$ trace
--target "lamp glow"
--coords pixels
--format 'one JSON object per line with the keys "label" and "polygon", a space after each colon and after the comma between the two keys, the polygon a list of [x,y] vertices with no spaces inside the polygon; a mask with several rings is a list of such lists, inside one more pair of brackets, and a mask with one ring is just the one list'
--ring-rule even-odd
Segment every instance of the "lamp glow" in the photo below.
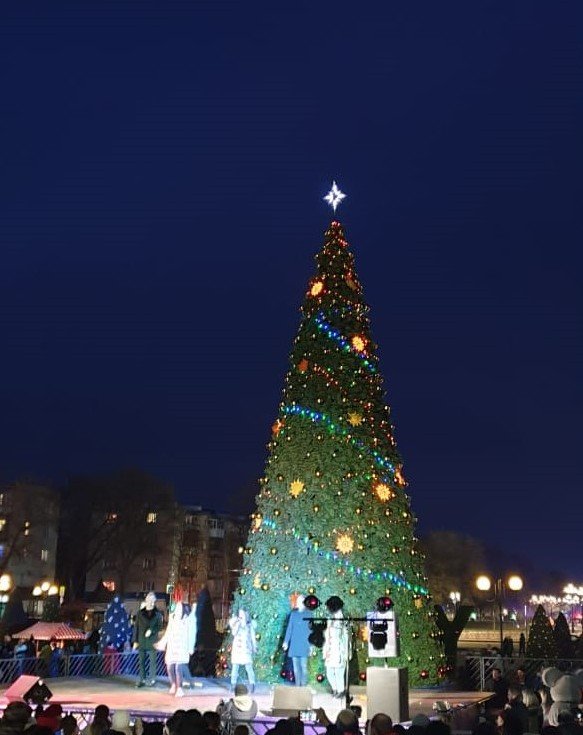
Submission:
{"label": "lamp glow", "polygon": [[37,597],[41,595],[42,593],[42,591],[41,586],[37,585],[33,588],[32,592],[33,596]]}
{"label": "lamp glow", "polygon": [[512,575],[507,579],[507,584],[508,588],[512,591],[520,591],[523,587],[523,581],[521,577],[517,575]]}
{"label": "lamp glow", "polygon": [[486,592],[490,590],[492,585],[491,581],[489,577],[485,575],[480,575],[476,580],[476,586],[478,590]]}
{"label": "lamp glow", "polygon": [[0,592],[7,592],[11,589],[12,585],[12,577],[8,574],[2,574],[0,577]]}
{"label": "lamp glow", "polygon": [[40,588],[42,592],[47,592],[51,586],[50,583],[51,582],[45,581],[41,583]]}

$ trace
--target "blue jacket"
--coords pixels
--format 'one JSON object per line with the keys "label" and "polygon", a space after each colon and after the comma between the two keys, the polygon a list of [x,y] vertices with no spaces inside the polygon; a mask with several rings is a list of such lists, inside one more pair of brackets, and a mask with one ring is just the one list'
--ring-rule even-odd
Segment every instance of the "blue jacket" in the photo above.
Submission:
{"label": "blue jacket", "polygon": [[311,631],[309,625],[309,621],[312,617],[312,612],[309,610],[293,610],[290,614],[284,640],[284,644],[288,646],[287,652],[288,656],[304,658],[309,656],[310,648],[308,637]]}

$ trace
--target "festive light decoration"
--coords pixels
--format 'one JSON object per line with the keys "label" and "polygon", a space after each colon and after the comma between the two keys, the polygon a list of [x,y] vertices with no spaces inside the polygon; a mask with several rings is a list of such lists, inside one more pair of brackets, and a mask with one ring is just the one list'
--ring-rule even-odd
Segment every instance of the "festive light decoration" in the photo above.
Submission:
{"label": "festive light decoration", "polygon": [[303,492],[305,485],[301,480],[294,480],[290,485],[290,493],[293,497],[297,497]]}
{"label": "festive light decoration", "polygon": [[346,437],[348,441],[363,452],[371,456],[374,462],[381,467],[394,471],[394,465],[390,462],[388,458],[384,457],[376,450],[371,449],[362,441],[351,436],[349,431],[335,424],[329,416],[320,412],[311,410],[302,406],[296,405],[291,406],[285,406],[281,409],[285,415],[297,415],[310,420],[315,423],[322,423],[330,432]]}
{"label": "festive light decoration", "polygon": [[335,213],[337,206],[347,197],[337,186],[336,181],[333,181],[331,190],[323,199],[330,204]]}
{"label": "festive light decoration", "polygon": [[352,344],[345,339],[338,330],[334,329],[328,321],[324,318],[323,314],[319,313],[314,318],[315,323],[317,328],[329,338],[337,342],[341,350],[348,353],[352,353],[361,358],[362,364],[371,372],[376,372],[376,369],[372,362],[361,354],[361,350],[355,349]]}
{"label": "festive light decoration", "polygon": [[[379,595],[390,596],[399,619],[401,655],[388,665],[409,666],[412,684],[436,682],[440,657],[420,554],[414,532],[415,518],[403,489],[402,459],[397,451],[369,320],[353,258],[340,223],[333,221],[326,232],[324,245],[316,258],[317,270],[309,284],[302,308],[302,321],[291,350],[290,365],[277,418],[268,447],[269,455],[257,498],[256,512],[262,519],[258,528],[253,521],[239,580],[239,594],[233,607],[244,606],[253,616],[263,634],[255,661],[257,677],[274,682],[281,676],[283,659],[280,644],[292,593],[313,594],[324,600],[335,595],[343,599],[346,613],[356,615],[373,608]],[[311,682],[319,673],[320,658],[309,658]],[[365,666],[366,647],[356,649],[361,672]],[[428,671],[428,680],[421,679],[420,671]],[[311,290],[321,282],[322,290]]]}
{"label": "festive light decoration", "polygon": [[380,482],[376,484],[374,489],[379,499],[385,501],[390,500],[392,493],[390,487],[383,483]]}
{"label": "festive light decoration", "polygon": [[278,419],[277,419],[272,426],[272,435],[277,436],[285,424],[284,420]]}
{"label": "festive light decoration", "polygon": [[396,467],[394,474],[395,480],[399,485],[404,486],[406,485],[406,481],[403,475],[400,467]]}
{"label": "festive light decoration", "polygon": [[351,344],[354,350],[358,352],[364,352],[366,345],[366,340],[360,335],[354,335],[351,340]]}
{"label": "festive light decoration", "polygon": [[353,551],[354,546],[354,542],[352,538],[347,534],[342,534],[337,538],[336,545],[336,549],[343,554],[348,554]]}
{"label": "festive light decoration", "polygon": [[324,288],[324,283],[320,280],[318,280],[313,283],[310,289],[310,295],[315,297],[319,295],[323,292]]}

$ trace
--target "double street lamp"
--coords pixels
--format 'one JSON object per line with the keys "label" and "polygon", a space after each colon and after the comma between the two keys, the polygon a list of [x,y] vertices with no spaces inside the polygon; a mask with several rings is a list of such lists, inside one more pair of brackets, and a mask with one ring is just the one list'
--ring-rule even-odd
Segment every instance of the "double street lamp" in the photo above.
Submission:
{"label": "double street lamp", "polygon": [[55,584],[45,580],[34,587],[31,594],[35,597],[44,597],[53,596],[58,594],[59,590],[58,586]]}
{"label": "double street lamp", "polygon": [[475,582],[477,589],[482,592],[488,592],[492,591],[493,597],[490,601],[495,602],[498,609],[498,616],[500,640],[500,645],[502,649],[504,639],[503,628],[503,602],[505,591],[517,592],[523,589],[523,580],[519,575],[513,574],[508,576],[505,580],[503,578],[493,579],[486,575],[482,575],[478,576]]}

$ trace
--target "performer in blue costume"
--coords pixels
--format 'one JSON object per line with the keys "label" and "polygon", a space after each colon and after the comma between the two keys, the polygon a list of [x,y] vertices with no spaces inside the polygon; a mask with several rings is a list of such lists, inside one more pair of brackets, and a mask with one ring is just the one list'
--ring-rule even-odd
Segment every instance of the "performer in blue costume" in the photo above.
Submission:
{"label": "performer in blue costume", "polygon": [[296,600],[296,607],[290,614],[283,644],[283,648],[292,660],[295,683],[296,686],[306,686],[308,681],[308,675],[307,664],[310,651],[310,644],[308,638],[310,634],[310,621],[313,613],[305,608],[303,595],[299,595]]}

